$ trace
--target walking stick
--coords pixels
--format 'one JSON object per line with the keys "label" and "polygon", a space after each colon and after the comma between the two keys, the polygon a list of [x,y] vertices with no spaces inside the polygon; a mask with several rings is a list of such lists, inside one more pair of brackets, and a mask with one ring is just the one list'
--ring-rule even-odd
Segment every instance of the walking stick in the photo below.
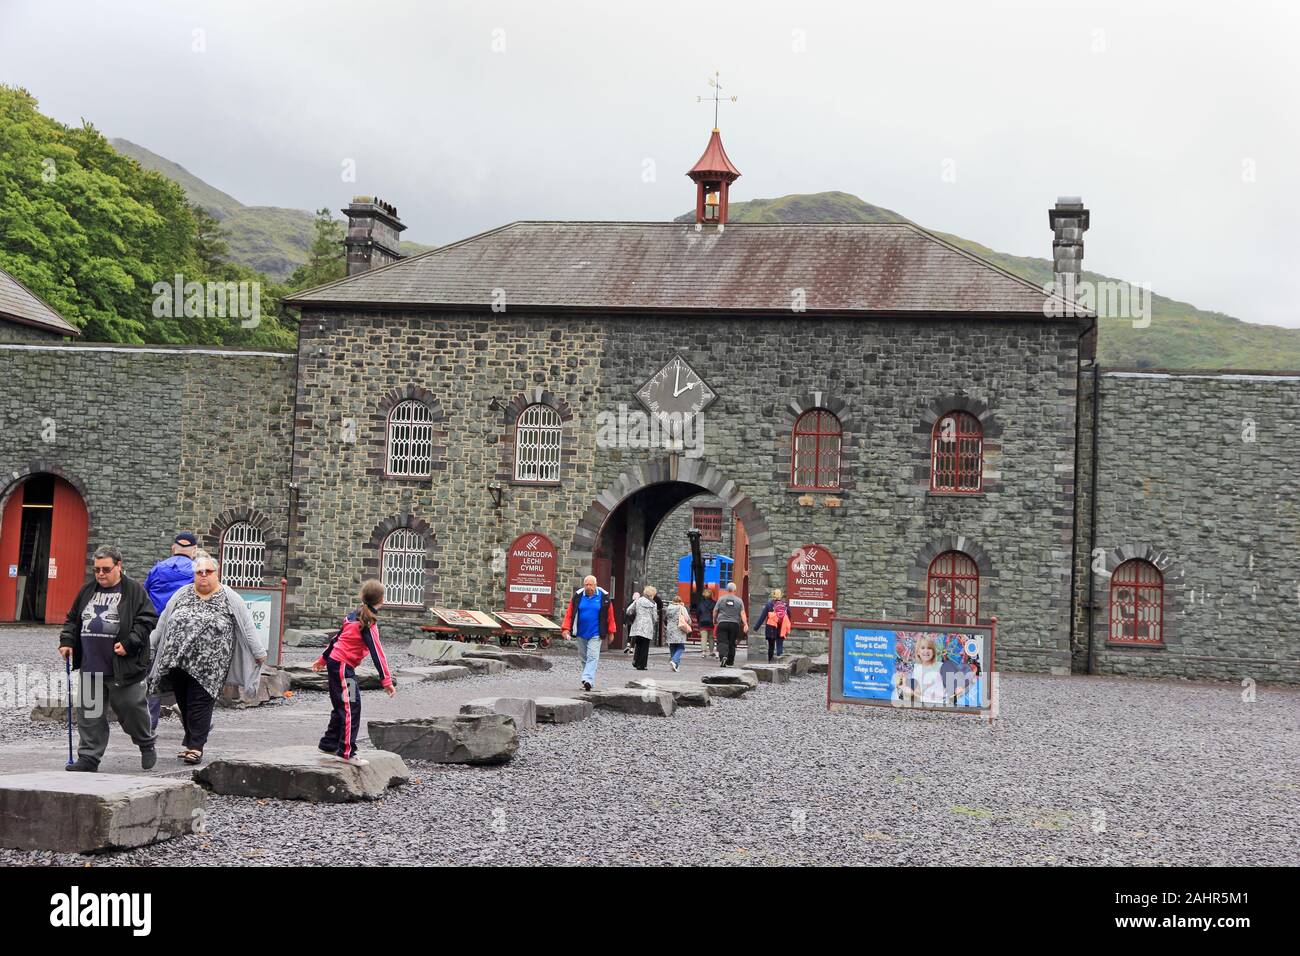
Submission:
{"label": "walking stick", "polygon": [[67,706],[67,723],[68,755],[67,766],[73,765],[72,742],[72,706],[71,695],[70,658],[65,656],[65,672],[66,676],[65,695]]}

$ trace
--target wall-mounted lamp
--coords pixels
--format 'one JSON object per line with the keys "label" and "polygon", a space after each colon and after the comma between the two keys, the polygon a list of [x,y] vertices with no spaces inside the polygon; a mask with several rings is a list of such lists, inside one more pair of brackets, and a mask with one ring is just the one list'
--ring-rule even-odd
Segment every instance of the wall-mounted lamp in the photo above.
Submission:
{"label": "wall-mounted lamp", "polygon": [[505,404],[503,400],[493,395],[488,404],[488,409],[494,412],[504,410]]}
{"label": "wall-mounted lamp", "polygon": [[494,499],[494,506],[498,509],[502,507],[503,490],[502,485],[495,483],[489,483],[487,489]]}

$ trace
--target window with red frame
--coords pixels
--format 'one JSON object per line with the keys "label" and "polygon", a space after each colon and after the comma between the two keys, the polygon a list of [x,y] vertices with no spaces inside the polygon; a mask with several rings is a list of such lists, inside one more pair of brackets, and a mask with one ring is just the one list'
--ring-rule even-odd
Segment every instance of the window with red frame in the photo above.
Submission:
{"label": "window with red frame", "polygon": [[693,508],[692,525],[701,531],[701,540],[722,541],[722,510],[718,508],[698,508]]}
{"label": "window with red frame", "polygon": [[1163,645],[1163,575],[1151,562],[1135,559],[1122,563],[1112,575],[1110,590],[1110,629],[1109,640],[1114,643],[1146,645]]}
{"label": "window with red frame", "polygon": [[814,409],[800,415],[794,426],[791,483],[794,488],[821,489],[835,489],[840,487],[840,465],[842,441],[842,425],[834,413],[821,409]]}
{"label": "window with red frame", "polygon": [[976,417],[966,412],[950,412],[936,421],[932,434],[932,491],[967,493],[979,492],[982,487],[982,457],[983,435],[982,425]]}
{"label": "window with red frame", "polygon": [[951,551],[939,555],[931,562],[928,573],[927,620],[932,623],[955,625],[977,624],[979,614],[979,573],[975,562],[968,556],[959,552]]}

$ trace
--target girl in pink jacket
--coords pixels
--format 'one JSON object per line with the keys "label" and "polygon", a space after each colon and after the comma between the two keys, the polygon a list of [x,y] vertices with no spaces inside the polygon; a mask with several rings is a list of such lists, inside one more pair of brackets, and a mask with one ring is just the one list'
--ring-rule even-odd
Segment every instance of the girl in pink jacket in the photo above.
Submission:
{"label": "girl in pink jacket", "polygon": [[376,614],[384,599],[383,585],[379,580],[369,579],[362,584],[360,607],[347,615],[341,628],[331,640],[320,658],[312,665],[313,671],[327,670],[332,710],[329,725],[319,744],[319,749],[333,758],[358,767],[369,763],[356,755],[356,739],[360,724],[360,696],[354,670],[369,653],[380,675],[384,692],[391,697],[396,693],[394,683],[379,637]]}

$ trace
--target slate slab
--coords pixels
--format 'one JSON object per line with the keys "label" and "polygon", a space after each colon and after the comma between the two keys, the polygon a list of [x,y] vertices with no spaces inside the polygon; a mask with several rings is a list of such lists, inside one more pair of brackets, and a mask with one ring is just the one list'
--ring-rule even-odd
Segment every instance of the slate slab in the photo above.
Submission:
{"label": "slate slab", "polygon": [[408,652],[419,657],[433,661],[452,661],[461,657],[466,646],[463,642],[426,638],[415,638],[408,644]]}
{"label": "slate slab", "polygon": [[574,698],[552,697],[535,697],[537,722],[542,723],[558,724],[581,721],[590,717],[594,709],[591,702]]}
{"label": "slate slab", "polygon": [[760,663],[758,664],[747,664],[741,669],[754,673],[759,682],[778,683],[788,683],[791,677],[791,668],[784,664],[773,663],[769,664]]}
{"label": "slate slab", "polygon": [[413,682],[440,681],[458,679],[470,676],[473,672],[470,668],[456,665],[434,665],[430,666],[417,666],[398,668],[394,673],[395,678],[399,680],[405,679]]}
{"label": "slate slab", "polygon": [[676,707],[672,694],[662,690],[621,688],[601,691],[590,691],[575,695],[578,699],[587,700],[597,709],[608,709],[627,714],[642,716],[669,717],[675,713]]}
{"label": "slate slab", "polygon": [[407,759],[453,764],[492,765],[508,762],[516,753],[518,746],[518,730],[512,717],[501,714],[462,714],[457,716],[367,721],[367,729],[373,744]]}
{"label": "slate slab", "polygon": [[536,706],[533,698],[503,697],[484,697],[465,702],[460,709],[460,714],[498,714],[512,717],[518,730],[534,730],[537,723]]}
{"label": "slate slab", "polygon": [[751,689],[757,687],[759,680],[756,674],[750,671],[734,668],[725,668],[707,672],[701,676],[701,682],[707,685],[743,685]]}
{"label": "slate slab", "polygon": [[[292,690],[302,690],[328,691],[328,673],[324,670],[319,672],[313,671],[309,665],[296,664],[283,666],[282,670],[289,678]],[[356,670],[356,679],[359,690],[379,690],[382,686],[382,678],[372,667],[364,667]]]}
{"label": "slate slab", "polygon": [[707,685],[697,682],[643,678],[629,681],[625,687],[643,690],[648,689],[665,691],[671,694],[677,707],[703,707],[712,705],[712,699]]}
{"label": "slate slab", "polygon": [[302,647],[325,647],[336,631],[331,629],[308,629],[286,628],[284,632],[284,643],[289,646]]}
{"label": "slate slab", "polygon": [[305,801],[315,803],[341,803],[375,799],[383,795],[387,789],[409,781],[409,772],[399,755],[381,750],[367,750],[359,754],[370,762],[366,767],[355,767],[330,758],[312,746],[291,746],[253,753],[220,758],[194,772],[194,781],[217,794]]}
{"label": "slate slab", "polygon": [[502,661],[508,668],[545,671],[550,670],[552,666],[551,662],[539,654],[530,652],[484,647],[480,645],[472,645],[462,652],[462,657],[471,658],[484,658]]}
{"label": "slate slab", "polygon": [[827,674],[829,671],[829,659],[826,653],[821,655],[813,656],[810,660],[808,674]]}
{"label": "slate slab", "polygon": [[69,773],[61,770],[0,776],[0,848],[82,853],[139,847],[193,832],[201,817],[206,794],[188,780],[101,773]]}
{"label": "slate slab", "polygon": [[456,665],[467,667],[476,675],[495,675],[503,673],[507,667],[504,661],[491,658],[475,658],[463,657],[456,660]]}
{"label": "slate slab", "polygon": [[810,671],[812,659],[809,655],[793,654],[787,654],[778,658],[776,662],[787,665],[790,669],[792,677],[806,676]]}

